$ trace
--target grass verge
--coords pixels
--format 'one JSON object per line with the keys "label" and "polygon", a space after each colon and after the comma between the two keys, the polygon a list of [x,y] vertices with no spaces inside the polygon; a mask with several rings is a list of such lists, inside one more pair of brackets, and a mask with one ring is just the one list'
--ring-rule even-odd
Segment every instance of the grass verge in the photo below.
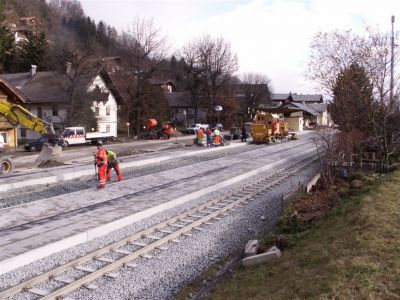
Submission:
{"label": "grass verge", "polygon": [[372,185],[364,188],[341,199],[342,205],[331,211],[327,217],[317,222],[307,231],[295,239],[295,245],[284,251],[281,259],[267,264],[249,268],[238,267],[230,277],[225,279],[217,285],[208,299],[361,299],[400,299],[400,170],[377,181]]}

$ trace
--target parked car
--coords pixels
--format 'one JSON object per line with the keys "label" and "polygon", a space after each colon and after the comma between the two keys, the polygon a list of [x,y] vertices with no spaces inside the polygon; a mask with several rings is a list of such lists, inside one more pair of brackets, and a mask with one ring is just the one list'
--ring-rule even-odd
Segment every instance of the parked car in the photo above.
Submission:
{"label": "parked car", "polygon": [[207,124],[202,124],[198,123],[196,124],[190,124],[186,129],[186,133],[190,134],[194,134],[199,128],[202,128],[203,132],[204,131],[210,126]]}
{"label": "parked car", "polygon": [[[33,151],[41,151],[44,143],[50,143],[50,141],[49,136],[42,136],[36,140],[26,144],[25,146],[25,150],[30,152]],[[66,145],[63,139],[63,138],[57,136],[51,138],[51,144],[57,144],[62,147],[65,147]]]}
{"label": "parked car", "polygon": [[215,123],[217,124],[213,124],[212,128],[215,129],[217,129],[221,131],[223,130],[223,125],[220,123]]}

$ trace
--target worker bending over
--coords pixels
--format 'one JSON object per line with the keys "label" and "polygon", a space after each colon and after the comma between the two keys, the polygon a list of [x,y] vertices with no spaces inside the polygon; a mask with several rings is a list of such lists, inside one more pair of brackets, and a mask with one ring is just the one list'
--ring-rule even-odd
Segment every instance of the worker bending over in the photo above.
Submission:
{"label": "worker bending over", "polygon": [[107,156],[106,152],[103,148],[102,142],[98,140],[97,145],[97,149],[98,149],[97,153],[94,153],[95,161],[96,165],[98,169],[98,175],[99,183],[97,187],[100,188],[104,188],[106,183],[106,178],[107,160]]}
{"label": "worker bending over", "polygon": [[106,176],[108,181],[111,180],[111,169],[114,168],[115,172],[116,172],[118,181],[122,181],[123,177],[119,167],[119,162],[120,162],[115,152],[108,150],[106,150],[107,158],[107,167]]}

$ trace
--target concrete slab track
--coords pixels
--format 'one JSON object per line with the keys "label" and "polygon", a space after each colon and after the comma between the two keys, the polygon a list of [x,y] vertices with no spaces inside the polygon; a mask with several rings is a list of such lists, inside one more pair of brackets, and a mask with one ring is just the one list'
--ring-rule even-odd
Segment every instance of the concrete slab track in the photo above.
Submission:
{"label": "concrete slab track", "polygon": [[[94,175],[94,170],[93,163],[88,163],[84,164],[77,164],[39,170],[35,170],[28,172],[14,175],[8,177],[0,178],[0,192],[4,192],[24,187],[38,185],[49,184]],[[141,154],[123,158],[123,164],[121,164],[121,169],[135,167],[183,157],[195,155],[198,153],[204,152],[205,147],[192,147],[188,148],[184,148],[180,150],[176,150],[167,154],[161,154],[157,152]],[[206,150],[210,152],[220,151],[228,147],[214,147]],[[229,147],[230,148],[245,146],[245,143],[232,143]]]}

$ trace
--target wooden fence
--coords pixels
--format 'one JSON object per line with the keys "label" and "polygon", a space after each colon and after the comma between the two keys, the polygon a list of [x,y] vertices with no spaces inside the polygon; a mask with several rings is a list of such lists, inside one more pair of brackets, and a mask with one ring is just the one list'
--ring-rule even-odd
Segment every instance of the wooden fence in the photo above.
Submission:
{"label": "wooden fence", "polygon": [[358,172],[367,173],[388,173],[388,164],[381,161],[371,160],[364,160],[360,162],[342,162],[332,161],[326,162],[326,166],[331,170],[332,174],[341,177],[348,177]]}

